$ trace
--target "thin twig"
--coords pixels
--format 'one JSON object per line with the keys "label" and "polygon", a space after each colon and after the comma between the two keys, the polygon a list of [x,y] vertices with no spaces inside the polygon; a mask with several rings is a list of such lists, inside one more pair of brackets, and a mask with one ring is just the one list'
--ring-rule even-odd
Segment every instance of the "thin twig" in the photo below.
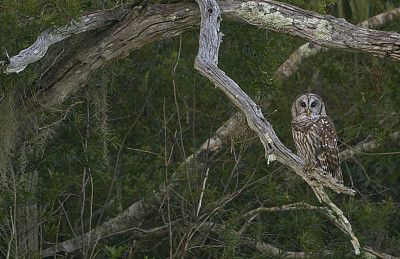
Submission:
{"label": "thin twig", "polygon": [[320,207],[311,205],[307,203],[301,202],[297,203],[285,205],[278,207],[270,207],[268,208],[264,207],[260,207],[251,211],[247,212],[243,217],[248,218],[245,222],[244,224],[238,232],[239,235],[242,235],[246,230],[252,221],[262,212],[271,212],[286,211],[303,209],[316,210],[325,210],[328,208],[324,207]]}
{"label": "thin twig", "polygon": [[398,257],[387,254],[375,251],[372,248],[368,247],[362,247],[363,250],[374,255],[379,258],[386,259],[399,259],[400,257]]}
{"label": "thin twig", "polygon": [[203,197],[206,184],[207,178],[208,178],[209,168],[207,168],[203,181],[203,183],[200,195],[197,211],[196,216],[197,218],[199,215],[202,203],[202,201]]}
{"label": "thin twig", "polygon": [[[330,48],[320,46],[311,42],[307,42],[309,43],[304,44],[294,51],[286,61],[279,67],[275,73],[275,80],[284,80],[288,79],[291,75],[295,74],[297,70],[301,67],[301,64],[305,62],[305,60],[319,53],[325,52],[330,50]],[[400,8],[395,8],[395,9],[379,14],[357,24],[357,27],[361,27],[365,28],[376,29],[384,26],[395,19],[400,12]]]}
{"label": "thin twig", "polygon": [[223,34],[219,31],[221,19],[218,3],[214,0],[198,0],[201,14],[201,20],[199,46],[199,51],[195,61],[195,67],[203,75],[210,80],[227,95],[230,99],[246,116],[248,124],[252,130],[256,132],[264,146],[268,161],[276,160],[290,167],[305,180],[314,192],[319,201],[328,205],[335,213],[339,221],[343,227],[350,236],[356,254],[360,253],[360,246],[358,240],[354,234],[349,222],[342,212],[329,198],[324,189],[322,183],[337,191],[349,190],[328,177],[324,177],[314,170],[312,177],[304,172],[304,167],[305,163],[286,148],[279,139],[269,123],[264,117],[259,106],[257,106],[251,98],[230,78],[221,70],[217,67],[219,47]]}
{"label": "thin twig", "polygon": [[[163,104],[163,108],[164,138],[164,158],[165,178],[165,185],[167,204],[167,211],[168,223],[169,229],[168,227],[169,235],[169,255],[170,259],[173,259],[173,250],[172,229],[171,219],[170,204],[170,198],[168,184],[169,184],[168,173],[168,169],[169,159],[167,153],[167,129],[166,116],[165,98]],[[172,147],[171,154],[173,150],[173,148]]]}
{"label": "thin twig", "polygon": [[121,145],[118,151],[114,168],[114,171],[112,179],[110,185],[108,193],[101,211],[97,224],[97,226],[99,226],[107,204],[111,196],[112,191],[114,183],[118,174],[118,170],[120,157],[126,141],[131,132],[132,131],[139,120],[144,110],[144,106],[137,112],[137,116],[125,135],[121,143]]}

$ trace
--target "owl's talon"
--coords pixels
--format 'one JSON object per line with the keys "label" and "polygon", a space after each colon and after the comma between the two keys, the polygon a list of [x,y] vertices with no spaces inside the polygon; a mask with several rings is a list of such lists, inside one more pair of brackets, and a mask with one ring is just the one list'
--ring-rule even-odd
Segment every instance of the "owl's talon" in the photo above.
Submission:
{"label": "owl's talon", "polygon": [[306,165],[305,164],[304,169],[307,173],[309,173],[315,169],[315,165]]}

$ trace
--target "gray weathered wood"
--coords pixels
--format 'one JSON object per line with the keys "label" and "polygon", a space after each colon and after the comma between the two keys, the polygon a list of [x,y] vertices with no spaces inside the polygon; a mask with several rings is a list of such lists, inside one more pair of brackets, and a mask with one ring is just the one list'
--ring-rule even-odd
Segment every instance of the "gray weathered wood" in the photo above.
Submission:
{"label": "gray weathered wood", "polygon": [[[380,31],[358,27],[341,18],[336,18],[329,15],[323,15],[286,4],[269,0],[257,1],[236,1],[228,0],[219,2],[223,11],[230,10],[229,14],[249,23],[260,27],[290,34],[299,37],[326,47],[361,52],[367,52],[380,57],[388,57],[395,60],[400,60],[400,34],[392,32]],[[227,6],[228,2],[231,5]]]}
{"label": "gray weathered wood", "polygon": [[292,169],[308,183],[313,190],[316,196],[320,201],[325,203],[335,212],[342,229],[343,229],[350,235],[352,244],[356,254],[360,254],[360,245],[352,230],[351,225],[343,213],[329,198],[324,189],[323,185],[330,182],[334,183],[334,185],[327,185],[336,191],[342,191],[345,187],[330,179],[325,176],[319,178],[315,180],[312,175],[305,173],[304,168],[305,163],[284,146],[276,135],[272,127],[262,114],[259,106],[255,104],[253,100],[242,91],[239,86],[222,71],[217,67],[218,57],[218,52],[222,34],[219,30],[221,19],[219,6],[215,0],[198,0],[201,14],[200,36],[199,43],[199,51],[195,61],[195,68],[203,75],[210,80],[229,97],[232,102],[244,113],[250,128],[256,132],[264,146],[268,163],[276,159],[283,164]]}
{"label": "gray weathered wood", "polygon": [[21,51],[18,55],[11,57],[5,71],[6,74],[13,73],[18,73],[24,70],[26,66],[39,60],[46,54],[49,47],[58,42],[77,34],[92,30],[109,26],[112,23],[122,19],[129,11],[126,4],[114,10],[108,10],[87,15],[80,18],[80,21],[73,20],[67,25],[61,28],[47,29],[40,34],[35,43],[28,48]]}
{"label": "gray weathered wood", "polygon": [[86,83],[90,79],[91,75],[111,62],[116,59],[124,57],[134,50],[141,47],[147,43],[160,39],[178,35],[187,30],[194,29],[197,25],[199,20],[198,9],[194,4],[183,3],[179,4],[137,6],[130,11],[123,20],[89,40],[83,45],[77,47],[75,55],[62,59],[51,67],[47,73],[49,76],[44,75],[40,82],[43,90],[39,92],[25,103],[27,113],[24,119],[28,119],[37,113],[55,106],[62,102]]}
{"label": "gray weathered wood", "polygon": [[42,253],[42,257],[51,256],[60,252],[72,253],[81,248],[82,244],[89,245],[106,238],[127,232],[134,233],[135,236],[140,236],[141,231],[137,231],[145,220],[153,216],[154,212],[155,204],[162,204],[168,189],[170,191],[176,188],[180,184],[180,180],[184,171],[184,166],[197,162],[196,167],[198,171],[205,165],[198,162],[199,161],[194,158],[212,152],[215,154],[220,151],[223,143],[227,142],[231,137],[235,137],[241,132],[237,130],[228,135],[226,132],[231,132],[239,127],[241,120],[241,114],[237,114],[218,129],[215,134],[203,143],[202,146],[184,161],[176,172],[173,173],[170,182],[167,186],[163,182],[159,187],[150,197],[146,197],[134,203],[121,213],[115,217],[105,222],[83,235],[65,241],[57,245],[45,249]]}
{"label": "gray weathered wood", "polygon": [[[329,48],[318,45],[311,42],[307,42],[309,43],[304,44],[294,51],[290,56],[277,70],[275,74],[275,79],[284,80],[295,74],[305,60],[317,54],[330,50]],[[397,16],[400,12],[400,8],[395,8],[395,9],[385,12],[370,18],[356,25],[360,27],[372,29],[376,29],[380,28],[393,21]]]}
{"label": "gray weathered wood", "polygon": [[[96,42],[90,42],[86,45],[78,47],[75,55],[66,59],[62,59],[55,63],[51,79],[39,81],[43,90],[28,101],[27,110],[29,114],[25,119],[44,109],[53,107],[61,102],[87,82],[93,73],[113,60],[126,56],[132,51],[152,41],[177,35],[198,26],[200,14],[196,5],[191,3],[167,4],[139,6],[133,6],[128,15],[120,22],[111,28]],[[223,17],[232,20],[246,22],[260,27],[279,31],[303,38],[326,47],[365,52],[382,57],[388,57],[395,60],[399,59],[399,45],[400,33],[377,31],[357,27],[341,19],[326,15],[322,15],[286,4],[267,0],[263,1],[218,0]],[[29,54],[35,56],[33,48],[22,55],[27,61],[38,56],[28,58]],[[20,71],[23,64],[16,65],[14,71]]]}
{"label": "gray weathered wood", "polygon": [[[29,116],[58,104],[87,82],[93,73],[106,65],[111,61],[125,56],[134,50],[151,41],[173,36],[196,27],[199,21],[199,12],[196,5],[189,3],[170,4],[139,6],[134,6],[122,21],[110,29],[108,33],[96,42],[78,48],[75,55],[67,60],[63,59],[56,63],[52,72],[51,80],[41,80],[42,91],[28,101],[27,109]],[[303,38],[326,47],[368,52],[378,56],[399,60],[399,43],[400,35],[396,33],[370,30],[357,27],[343,20],[326,15],[322,15],[286,4],[267,0],[263,1],[219,0],[223,16],[227,19],[246,22],[265,28],[279,31]],[[13,57],[8,71],[19,71],[29,63],[39,59],[42,47],[37,46],[28,49],[19,57]],[[71,25],[71,33],[78,33],[83,31]],[[42,38],[51,37],[44,32]],[[55,38],[63,37],[55,34]],[[85,27],[82,23],[81,29]],[[94,26],[90,28],[98,28]]]}
{"label": "gray weathered wood", "polygon": [[[81,248],[82,239],[86,240],[84,243],[88,244],[88,242],[94,243],[115,235],[121,234],[128,229],[132,236],[140,236],[140,232],[135,231],[145,219],[151,217],[153,210],[148,208],[147,204],[154,205],[165,197],[166,189],[162,183],[159,190],[154,193],[149,197],[144,198],[134,203],[120,214],[116,217],[109,220],[82,236],[78,236],[78,241],[74,238],[63,242],[56,246],[51,247],[43,251],[43,257],[50,256],[56,253],[63,252],[73,252]],[[196,151],[197,155],[203,152],[218,152],[229,139],[237,136],[240,132],[238,129],[243,126],[241,121],[243,120],[241,113],[237,113],[217,130],[213,136],[204,142],[200,149]],[[362,144],[341,152],[341,158],[348,159],[353,155],[359,152],[368,152],[379,146],[379,142],[371,143],[367,145]],[[174,189],[178,185],[179,172],[173,174],[170,184],[168,188]],[[398,141],[400,137],[400,131],[393,134],[394,141]],[[334,214],[328,216],[333,218],[330,220],[337,222]],[[193,156],[190,156],[186,162],[189,163]],[[197,164],[198,169],[202,166]],[[362,149],[360,150],[361,145]]]}
{"label": "gray weathered wood", "polygon": [[[66,60],[62,60],[55,66],[59,72],[50,80],[43,82],[43,91],[33,98],[27,104],[28,110],[34,114],[38,107],[51,107],[61,102],[86,82],[94,72],[103,67],[113,60],[127,55],[133,50],[142,46],[148,42],[167,37],[177,35],[198,25],[199,13],[195,5],[188,3],[138,7],[130,12],[125,19],[105,32],[99,42],[89,44],[77,50],[76,55]],[[379,56],[386,56],[376,50],[381,44],[386,50],[388,56],[394,59],[398,59],[398,52],[397,45],[398,34],[374,32],[373,38],[366,32],[352,27],[343,20],[319,15],[287,5],[269,1],[260,2],[248,1],[219,1],[222,7],[222,12],[228,18],[245,21],[259,26],[285,32],[317,42],[323,45],[352,50],[369,52]],[[237,85],[226,93],[236,105],[242,104],[249,124],[258,135],[266,148],[269,161],[276,159],[292,168],[306,180],[314,190],[318,198],[325,201],[329,200],[322,187],[321,182],[335,190],[350,194],[354,192],[350,189],[346,188],[314,172],[310,175],[305,175],[302,168],[305,163],[284,147],[276,136],[270,124],[263,118],[259,107],[252,102],[250,98],[243,97],[240,89]],[[210,69],[213,82],[218,83],[232,83],[229,78],[221,71],[217,70],[218,49],[210,53],[205,53],[196,62],[196,66]],[[341,35],[346,39],[350,39],[354,32],[361,33],[363,41],[357,45],[339,40]],[[352,233],[350,225],[339,209],[333,203],[328,205],[332,207],[346,229]],[[298,13],[289,24],[287,17],[293,13]],[[216,64],[201,64],[208,59],[212,60]],[[115,226],[105,224],[105,231]],[[345,30],[339,31],[341,27],[336,25],[342,23]],[[376,40],[376,35],[380,35],[381,42]],[[215,30],[218,39],[220,37],[219,30]],[[331,37],[326,37],[326,32],[332,33]],[[357,244],[356,239],[352,236],[355,247]],[[215,43],[211,38],[205,42]],[[279,20],[283,22],[284,27],[278,24]],[[335,25],[329,24],[332,20],[338,24]],[[369,47],[367,45],[372,42],[376,44]],[[298,24],[305,20],[304,24]],[[123,214],[128,215],[134,212]],[[386,43],[384,39],[389,39]]]}

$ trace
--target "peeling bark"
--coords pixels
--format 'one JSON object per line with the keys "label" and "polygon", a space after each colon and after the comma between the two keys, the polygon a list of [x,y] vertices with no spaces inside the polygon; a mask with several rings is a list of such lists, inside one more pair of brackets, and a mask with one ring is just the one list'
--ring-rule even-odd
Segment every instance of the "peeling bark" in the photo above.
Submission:
{"label": "peeling bark", "polygon": [[[165,185],[163,183],[157,192],[150,197],[137,201],[127,209],[116,217],[104,223],[83,236],[63,242],[57,246],[54,246],[43,251],[42,257],[46,257],[61,252],[66,252],[70,253],[74,252],[80,248],[82,243],[82,239],[86,239],[85,244],[94,243],[103,239],[128,232],[133,233],[132,236],[139,236],[141,232],[137,230],[146,219],[150,217],[155,212],[152,206],[147,207],[146,204],[159,204],[161,200],[165,197],[166,191]],[[219,128],[212,137],[204,142],[200,149],[195,152],[195,156],[204,156],[219,152],[224,147],[228,140],[235,137],[240,134],[239,128],[243,127],[245,124],[241,113],[237,113]],[[360,153],[372,152],[381,146],[381,143],[374,140],[357,145],[341,152],[340,153],[341,160],[345,161]],[[180,172],[178,171],[173,174],[169,187],[167,188],[171,190],[179,184],[179,180]],[[400,139],[400,132],[396,132],[391,135],[392,141],[398,143]],[[341,226],[333,216],[333,214],[329,218],[337,227]],[[325,207],[317,207],[305,205],[306,209],[328,209]],[[284,206],[279,208],[268,208],[268,211],[278,211],[287,208]],[[247,213],[243,217],[249,217],[260,211],[256,210]],[[292,209],[297,209],[305,204],[299,204],[296,206],[291,206],[288,210]],[[186,162],[187,165],[193,157],[191,155]],[[196,167],[201,168],[202,164],[197,164]],[[369,247],[369,252],[373,250]]]}
{"label": "peeling bark", "polygon": [[341,227],[351,238],[351,242],[356,254],[360,254],[360,245],[357,238],[354,234],[350,223],[339,208],[330,200],[324,189],[323,185],[333,189],[338,192],[347,191],[351,193],[351,190],[343,186],[332,179],[325,177],[327,176],[319,177],[316,182],[310,174],[305,173],[304,168],[305,162],[294,154],[283,145],[276,135],[269,122],[264,118],[258,105],[240,89],[240,87],[221,70],[217,67],[219,46],[223,34],[219,31],[221,19],[219,6],[215,0],[198,0],[201,13],[200,38],[199,41],[199,51],[195,61],[195,67],[200,73],[211,81],[228,96],[231,101],[245,114],[249,126],[259,137],[261,142],[264,146],[268,163],[272,157],[284,165],[292,169],[308,183],[321,203],[324,202],[335,212],[337,220]]}
{"label": "peeling bark", "polygon": [[[27,101],[26,108],[28,115],[21,119],[27,119],[37,113],[50,108],[60,103],[86,83],[94,72],[104,67],[111,61],[125,56],[149,42],[178,35],[183,32],[198,27],[200,15],[197,5],[190,3],[177,3],[175,4],[167,4],[139,6],[133,6],[124,19],[105,31],[99,33],[85,44],[77,49],[75,55],[59,61],[46,73],[52,76],[44,76],[39,83],[43,89]],[[322,15],[286,4],[268,0],[262,1],[219,0],[222,16],[228,20],[240,21],[249,23],[259,27],[278,31],[300,37],[325,47],[370,53],[377,56],[390,58],[396,60],[400,60],[400,34],[392,32],[376,31],[357,27],[345,21],[328,15]],[[24,56],[35,55],[30,51],[24,52]]]}
{"label": "peeling bark", "polygon": [[42,90],[25,103],[27,113],[24,119],[27,119],[35,114],[44,110],[49,109],[64,101],[70,95],[86,84],[92,74],[107,65],[113,60],[127,56],[131,52],[152,41],[177,35],[185,31],[195,28],[198,21],[198,12],[193,4],[182,3],[182,4],[151,5],[145,6],[136,6],[129,12],[123,20],[110,28],[92,37],[92,39],[78,49],[75,55],[62,60],[49,69],[41,81]]}
{"label": "peeling bark", "polygon": [[[75,55],[59,61],[41,81],[42,90],[25,103],[29,114],[34,115],[61,102],[87,82],[92,74],[113,60],[126,56],[132,51],[151,41],[173,36],[197,27],[200,15],[196,5],[187,3],[177,4],[137,6],[130,11],[122,21],[97,34],[92,40],[77,50]],[[371,53],[378,56],[388,56],[393,59],[399,59],[398,43],[400,38],[398,33],[380,32],[358,28],[340,19],[313,13],[292,6],[271,1],[258,2],[250,1],[219,1],[222,8],[222,13],[227,19],[240,20],[262,27],[284,32],[316,42],[325,46]],[[232,101],[237,106],[245,113],[249,126],[257,133],[266,150],[268,161],[277,160],[292,169],[304,179],[313,189],[318,198],[328,204],[335,213],[342,227],[351,237],[356,253],[359,244],[351,229],[351,225],[337,206],[330,201],[323,188],[322,184],[336,191],[353,195],[354,191],[316,172],[308,175],[303,172],[304,162],[282,145],[271,126],[262,115],[261,110],[239,87],[217,67],[219,42],[221,35],[217,27],[213,32],[215,36],[204,39],[200,44],[201,51],[196,61],[196,68],[222,89]],[[79,238],[66,241],[43,252],[43,256],[49,256],[61,251],[73,252],[83,243],[88,244],[107,237],[129,231],[140,231],[140,223],[154,210],[142,199],[134,204],[118,216]],[[170,188],[178,183],[178,179],[172,179],[170,187],[161,186],[160,191],[150,198],[158,203],[165,194],[165,188]],[[212,15],[218,5],[215,1],[212,8],[205,8]],[[218,139],[210,142],[205,146],[211,146],[214,142],[217,149],[220,143]],[[209,53],[209,46],[214,47]],[[218,14],[215,19],[220,22]],[[206,27],[212,22],[206,22]],[[235,124],[235,118],[230,123]]]}
{"label": "peeling bark", "polygon": [[80,18],[80,22],[73,20],[67,25],[61,28],[48,29],[42,32],[34,44],[28,48],[21,51],[18,55],[14,56],[7,62],[8,64],[5,69],[4,73],[8,74],[11,73],[18,73],[24,70],[26,66],[39,60],[45,56],[49,47],[54,44],[70,37],[76,34],[96,29],[107,27],[114,22],[122,19],[129,11],[128,5],[124,5],[116,9],[103,11],[87,15]]}
{"label": "peeling bark", "polygon": [[[275,80],[284,80],[295,74],[305,60],[317,54],[330,50],[329,48],[309,42],[301,46],[291,54],[289,58],[279,67],[275,74]],[[400,8],[396,8],[392,10],[378,15],[377,15],[366,20],[356,25],[359,27],[365,28],[374,29],[380,28],[393,21],[400,12]]]}

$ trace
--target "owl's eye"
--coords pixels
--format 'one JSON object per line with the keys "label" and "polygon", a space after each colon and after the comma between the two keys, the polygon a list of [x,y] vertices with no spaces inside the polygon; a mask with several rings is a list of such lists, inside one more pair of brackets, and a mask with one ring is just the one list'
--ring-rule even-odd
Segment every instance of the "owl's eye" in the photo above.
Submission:
{"label": "owl's eye", "polygon": [[302,107],[306,107],[306,103],[305,102],[301,102],[300,104]]}
{"label": "owl's eye", "polygon": [[317,106],[317,103],[316,102],[312,102],[311,105],[311,107],[313,107]]}

